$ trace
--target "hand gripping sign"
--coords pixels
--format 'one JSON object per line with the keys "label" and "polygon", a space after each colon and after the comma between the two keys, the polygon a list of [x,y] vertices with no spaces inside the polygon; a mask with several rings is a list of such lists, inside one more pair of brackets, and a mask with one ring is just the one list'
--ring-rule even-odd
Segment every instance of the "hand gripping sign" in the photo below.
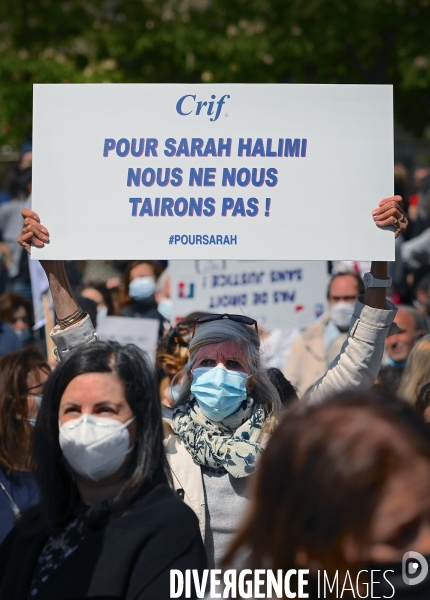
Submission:
{"label": "hand gripping sign", "polygon": [[392,195],[393,179],[392,87],[386,86],[330,85],[266,85],[224,84],[205,85],[119,84],[34,85],[34,133],[33,207],[50,233],[51,243],[31,254],[35,259],[161,259],[360,260],[390,260],[394,258],[393,232],[376,228],[370,213],[382,198]]}

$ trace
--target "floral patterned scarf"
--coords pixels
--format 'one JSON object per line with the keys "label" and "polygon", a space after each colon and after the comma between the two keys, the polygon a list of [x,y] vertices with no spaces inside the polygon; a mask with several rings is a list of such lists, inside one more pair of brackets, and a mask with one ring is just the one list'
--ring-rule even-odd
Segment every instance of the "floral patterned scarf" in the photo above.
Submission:
{"label": "floral patterned scarf", "polygon": [[241,478],[249,475],[255,470],[257,460],[263,449],[261,444],[262,434],[262,426],[265,419],[265,412],[263,407],[254,405],[253,398],[247,398],[242,404],[238,411],[218,423],[206,418],[193,395],[187,403],[174,408],[172,423],[175,430],[190,453],[195,463],[210,468],[219,469],[223,468],[235,478]]}

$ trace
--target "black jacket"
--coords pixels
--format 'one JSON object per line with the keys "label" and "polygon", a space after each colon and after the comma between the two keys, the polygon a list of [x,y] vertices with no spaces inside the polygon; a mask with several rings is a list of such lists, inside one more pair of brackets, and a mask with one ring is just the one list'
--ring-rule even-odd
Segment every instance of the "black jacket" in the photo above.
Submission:
{"label": "black jacket", "polygon": [[[167,484],[163,483],[152,487],[144,497],[133,504],[127,513],[110,521],[103,527],[89,534],[75,551],[55,570],[37,596],[37,600],[79,600],[83,599],[112,600],[166,600],[170,598],[170,569],[206,569],[206,556],[196,516],[193,511],[175,496]],[[12,531],[0,547],[0,600],[26,600],[35,566],[48,537],[41,515],[37,510],[30,522],[23,522]]]}

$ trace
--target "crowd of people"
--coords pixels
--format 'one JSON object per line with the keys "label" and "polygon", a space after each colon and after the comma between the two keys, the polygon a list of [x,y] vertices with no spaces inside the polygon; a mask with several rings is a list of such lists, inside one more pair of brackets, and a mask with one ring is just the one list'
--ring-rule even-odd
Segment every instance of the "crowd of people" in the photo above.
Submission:
{"label": "crowd of people", "polygon": [[[36,329],[27,255],[50,241],[43,216],[31,211],[31,147],[24,146],[21,161],[10,179],[11,200],[0,206],[1,255],[0,338],[0,600],[108,598],[130,600],[170,598],[170,570],[239,569],[309,569],[309,598],[317,598],[317,572],[356,576],[364,569],[379,569],[388,564],[398,576],[404,553],[411,550],[430,556],[430,316],[430,168],[417,170],[414,193],[409,195],[405,171],[396,166],[397,195],[382,200],[369,217],[379,227],[393,227],[399,256],[395,264],[332,262],[326,312],[300,335],[290,348],[284,369],[266,368],[260,325],[247,315],[194,313],[172,324],[168,265],[162,261],[43,261],[57,322],[49,334],[55,346],[52,357],[47,351],[45,327]],[[155,365],[135,346],[99,341],[96,323],[108,316],[156,319],[159,337]],[[430,598],[430,577],[414,587],[416,598]],[[356,585],[361,597],[371,597],[365,579]],[[397,576],[395,598],[409,596]],[[381,582],[380,597],[389,592]],[[191,598],[198,593],[192,583]]]}

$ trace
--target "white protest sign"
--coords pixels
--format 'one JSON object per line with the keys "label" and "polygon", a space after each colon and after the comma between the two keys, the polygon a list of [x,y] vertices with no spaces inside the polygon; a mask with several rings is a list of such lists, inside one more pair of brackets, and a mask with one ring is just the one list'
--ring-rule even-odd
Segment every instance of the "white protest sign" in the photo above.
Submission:
{"label": "white protest sign", "polygon": [[134,344],[146,352],[152,361],[155,362],[155,356],[159,327],[159,321],[155,319],[120,317],[107,316],[99,319],[97,323],[97,333],[102,341],[112,340],[124,344]]}
{"label": "white protest sign", "polygon": [[325,311],[328,279],[327,264],[323,261],[213,261],[198,260],[194,261],[176,260],[168,263],[171,276],[171,298],[173,302],[173,322],[177,322],[193,312],[245,314],[256,319],[261,327],[268,331],[276,329],[287,330],[306,327]]}
{"label": "white protest sign", "polygon": [[185,259],[394,260],[394,232],[377,229],[370,214],[381,199],[393,194],[393,134],[392,87],[383,85],[129,84],[38,84],[34,86],[33,151],[33,207],[51,234],[50,244],[31,253],[37,259]]}

